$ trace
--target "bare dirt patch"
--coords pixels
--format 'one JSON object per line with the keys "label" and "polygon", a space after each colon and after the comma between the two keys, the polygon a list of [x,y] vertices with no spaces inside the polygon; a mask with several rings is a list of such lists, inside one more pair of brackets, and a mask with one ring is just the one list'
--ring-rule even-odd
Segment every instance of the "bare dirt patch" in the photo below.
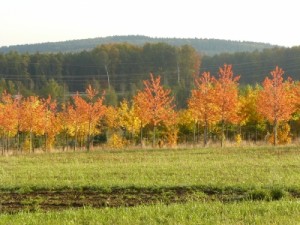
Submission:
{"label": "bare dirt patch", "polygon": [[[87,189],[89,188],[75,190],[73,189],[51,190],[37,190],[25,192],[11,191],[0,191],[0,213],[15,213],[21,211],[35,211],[39,210],[43,211],[60,210],[70,208],[86,207],[85,206],[97,208],[108,207],[119,207],[123,206],[128,207],[140,205],[146,205],[160,203],[168,204],[175,203],[183,203],[189,201],[221,201],[226,202],[250,200],[274,200],[267,194],[262,195],[262,193],[253,191],[231,189],[223,190],[204,187],[177,187],[155,188],[143,188],[130,187],[126,188],[113,188],[108,190],[100,189]],[[298,192],[293,191],[290,196],[297,199],[300,195]],[[259,196],[260,198],[255,199],[255,196]]]}

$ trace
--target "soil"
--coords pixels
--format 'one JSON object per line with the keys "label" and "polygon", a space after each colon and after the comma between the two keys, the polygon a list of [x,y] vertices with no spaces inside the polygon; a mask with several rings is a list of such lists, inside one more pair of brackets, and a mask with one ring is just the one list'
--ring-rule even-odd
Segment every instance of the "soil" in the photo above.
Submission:
{"label": "soil", "polygon": [[[155,189],[147,188],[132,188],[118,188],[107,190],[93,190],[89,189],[77,190],[72,189],[54,190],[36,190],[23,193],[15,191],[0,191],[0,213],[16,213],[22,211],[48,211],[82,207],[86,206],[95,208],[110,207],[119,207],[123,206],[128,207],[140,205],[146,205],[160,203],[168,204],[175,203],[182,203],[193,200],[194,201],[214,201],[216,200],[226,202],[246,200],[248,195],[246,191],[231,190],[227,191],[209,190],[204,190],[201,188],[190,188],[176,187]],[[291,197],[299,198],[300,195],[294,193]]]}

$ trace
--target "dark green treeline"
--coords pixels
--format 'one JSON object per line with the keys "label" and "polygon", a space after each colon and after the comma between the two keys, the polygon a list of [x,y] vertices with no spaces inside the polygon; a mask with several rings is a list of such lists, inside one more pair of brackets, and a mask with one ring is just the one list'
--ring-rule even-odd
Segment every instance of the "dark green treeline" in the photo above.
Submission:
{"label": "dark green treeline", "polygon": [[261,83],[266,76],[278,65],[285,71],[285,79],[288,75],[298,82],[300,78],[300,47],[286,48],[275,48],[252,52],[224,53],[213,56],[203,56],[189,45],[175,46],[165,43],[149,43],[142,45],[136,45],[124,43],[101,45],[90,51],[84,51],[73,53],[36,53],[32,54],[12,52],[0,55],[0,92],[7,90],[13,94],[19,93],[26,96],[35,94],[44,97],[51,96],[59,101],[63,101],[75,92],[83,92],[89,84],[101,91],[106,89],[106,104],[115,105],[124,98],[131,99],[138,89],[143,87],[143,80],[149,79],[149,73],[162,76],[162,85],[172,89],[178,108],[184,107],[190,94],[190,90],[193,86],[193,76],[208,70],[216,77],[218,69],[225,63],[233,65],[234,75],[241,75],[240,85]]}
{"label": "dark green treeline", "polygon": [[300,46],[296,47],[288,48],[280,48],[278,47],[270,49],[266,49],[262,51],[246,52],[242,52],[231,54],[224,53],[213,56],[205,56],[202,58],[201,73],[205,71],[209,71],[216,76],[218,70],[224,63],[233,65],[233,69],[235,74],[241,75],[240,84],[251,84],[260,83],[264,80],[266,76],[270,76],[270,71],[272,71],[278,64],[285,72],[284,78],[290,77],[297,81],[300,79]]}
{"label": "dark green treeline", "polygon": [[138,89],[142,88],[142,81],[149,78],[149,73],[162,76],[163,85],[170,88],[174,91],[174,95],[180,96],[178,105],[184,106],[186,99],[189,95],[189,91],[193,82],[193,75],[198,74],[198,70],[200,65],[200,56],[193,48],[187,45],[179,47],[172,46],[164,43],[147,44],[140,46],[124,43],[120,44],[108,44],[99,46],[90,51],[84,51],[76,53],[61,53],[49,54],[45,53],[25,54],[20,54],[16,52],[12,52],[5,54],[0,54],[0,91],[7,90],[13,94],[19,93],[25,96],[36,94],[43,97],[50,94],[53,97],[62,100],[71,93],[84,91],[89,83],[99,90],[107,90],[107,96],[111,104],[115,104],[124,98],[130,98],[135,94]]}

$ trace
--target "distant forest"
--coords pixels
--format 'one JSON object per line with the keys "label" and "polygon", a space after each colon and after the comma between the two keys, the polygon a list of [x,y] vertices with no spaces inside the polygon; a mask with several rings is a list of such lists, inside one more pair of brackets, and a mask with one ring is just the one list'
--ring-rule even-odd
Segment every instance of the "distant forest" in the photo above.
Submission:
{"label": "distant forest", "polygon": [[21,53],[45,53],[74,52],[89,51],[100,45],[106,44],[119,43],[127,43],[142,46],[147,43],[165,43],[170,45],[180,47],[178,46],[189,45],[194,48],[197,52],[201,52],[202,55],[207,55],[211,56],[222,53],[251,52],[256,50],[260,51],[267,48],[272,48],[276,46],[264,43],[250,42],[246,42],[214,39],[182,38],[153,38],[145,36],[135,35],[131,35],[129,36],[114,36],[94,38],[88,39],[74,40],[58,42],[40,43],[36,44],[20,45],[11,46],[5,47],[0,47],[0,53],[7,53],[13,51]]}
{"label": "distant forest", "polygon": [[163,85],[170,87],[174,90],[174,95],[178,96],[178,105],[185,104],[185,100],[188,96],[193,83],[193,76],[197,75],[200,67],[200,56],[195,49],[187,45],[179,47],[172,46],[165,43],[150,43],[140,46],[125,43],[121,44],[111,44],[101,45],[90,51],[84,51],[76,53],[37,53],[33,54],[12,52],[5,54],[0,54],[0,91],[7,90],[13,94],[20,93],[25,96],[31,95],[34,93],[45,98],[49,94],[53,97],[62,100],[66,97],[67,93],[83,92],[90,83],[98,90],[107,90],[106,97],[108,103],[113,105],[118,103],[120,99],[126,98],[130,98],[135,94],[137,90],[143,87],[142,81],[149,78],[150,73],[162,76]]}
{"label": "distant forest", "polygon": [[235,74],[241,75],[240,84],[250,84],[261,83],[266,76],[270,75],[270,71],[274,69],[276,65],[280,66],[285,72],[284,78],[290,77],[298,81],[300,80],[300,46],[289,48],[277,47],[270,49],[264,49],[263,51],[245,52],[237,52],[232,54],[224,53],[213,56],[206,56],[202,57],[202,62],[200,72],[209,71],[213,74],[217,74],[220,65],[227,64],[232,64]]}
{"label": "distant forest", "polygon": [[61,101],[77,91],[83,92],[90,83],[98,90],[106,90],[106,104],[116,105],[124,98],[131,99],[136,92],[143,87],[143,80],[149,79],[149,74],[161,75],[162,83],[165,87],[171,88],[176,100],[177,107],[181,108],[186,106],[186,100],[189,96],[194,82],[194,77],[205,71],[210,71],[215,77],[219,68],[225,64],[233,64],[234,75],[241,75],[240,86],[259,83],[278,65],[286,71],[285,77],[290,76],[295,80],[300,80],[300,47],[286,48],[275,47],[270,49],[258,50],[250,52],[224,53],[212,56],[204,55],[190,45],[177,46],[161,43],[148,43],[141,45],[135,45],[127,43],[104,44],[87,51],[59,53],[20,53],[13,51],[6,53],[0,53],[0,92],[6,90],[13,94],[19,93],[25,96],[36,94],[42,97],[49,95]]}

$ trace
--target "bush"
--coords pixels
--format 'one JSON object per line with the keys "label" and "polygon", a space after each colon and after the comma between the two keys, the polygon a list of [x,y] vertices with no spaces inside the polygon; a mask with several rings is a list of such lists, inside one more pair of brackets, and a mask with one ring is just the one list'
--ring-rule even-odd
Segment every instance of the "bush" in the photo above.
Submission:
{"label": "bush", "polygon": [[257,190],[253,190],[248,193],[248,196],[249,200],[269,200],[270,198],[269,194],[266,190],[262,190],[261,189]]}
{"label": "bush", "polygon": [[127,144],[127,141],[123,139],[123,137],[121,135],[117,134],[113,133],[115,134],[112,134],[110,138],[109,138],[107,143],[108,147],[115,149],[120,149],[124,148]]}
{"label": "bush", "polygon": [[277,189],[272,189],[270,192],[270,196],[272,200],[279,200],[285,196],[286,194],[284,190],[276,188]]}

